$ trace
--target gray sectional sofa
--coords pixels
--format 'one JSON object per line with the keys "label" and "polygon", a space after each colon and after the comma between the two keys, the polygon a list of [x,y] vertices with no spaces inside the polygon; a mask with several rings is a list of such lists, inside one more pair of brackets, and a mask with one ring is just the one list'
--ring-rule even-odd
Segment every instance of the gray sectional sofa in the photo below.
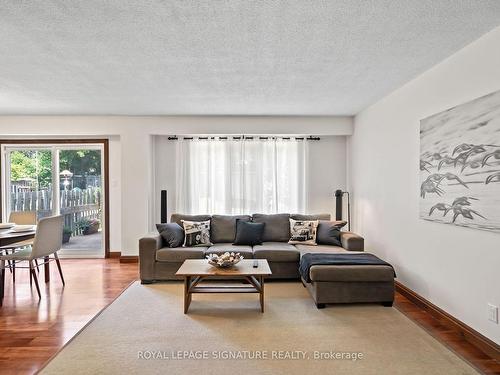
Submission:
{"label": "gray sectional sofa", "polygon": [[[300,279],[299,264],[301,256],[306,253],[364,252],[364,238],[352,232],[341,231],[340,238],[342,246],[319,245],[315,246],[298,244],[294,245],[288,243],[290,236],[290,218],[297,220],[330,220],[330,215],[326,214],[315,215],[287,214],[279,214],[267,215],[261,214],[233,216],[221,215],[187,215],[173,214],[170,220],[182,226],[181,220],[196,221],[211,220],[211,240],[213,245],[209,247],[180,247],[174,248],[164,247],[162,237],[158,234],[141,238],[139,242],[140,270],[141,283],[146,284],[158,281],[175,280],[180,278],[174,275],[185,259],[204,259],[208,253],[240,252],[246,259],[267,259],[273,274],[269,279]],[[315,265],[310,268],[311,283],[304,283],[310,292],[318,307],[323,307],[325,303],[381,302],[387,305],[392,305],[394,293],[394,274],[391,267],[383,266],[321,266]],[[236,219],[265,223],[262,245],[252,246],[233,246],[236,229]]]}

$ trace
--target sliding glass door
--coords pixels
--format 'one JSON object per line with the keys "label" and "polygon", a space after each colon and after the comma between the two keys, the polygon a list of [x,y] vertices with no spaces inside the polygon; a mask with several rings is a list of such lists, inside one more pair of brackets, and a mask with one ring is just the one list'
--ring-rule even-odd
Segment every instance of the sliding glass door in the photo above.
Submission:
{"label": "sliding glass door", "polygon": [[4,220],[8,220],[10,213],[16,211],[36,211],[38,219],[51,215],[60,214],[64,216],[63,249],[60,255],[79,257],[103,257],[105,253],[104,244],[105,223],[104,218],[105,209],[104,188],[105,184],[103,171],[104,155],[103,144],[55,144],[31,145],[16,144],[4,146],[2,171],[3,205]]}
{"label": "sliding glass door", "polygon": [[63,248],[68,254],[70,250],[77,253],[82,251],[103,253],[103,226],[104,198],[102,164],[103,153],[101,149],[94,146],[78,146],[58,148],[59,204],[60,213],[64,216],[66,237],[63,242]]}
{"label": "sliding glass door", "polygon": [[6,151],[7,173],[1,174],[6,176],[5,201],[7,208],[4,220],[8,220],[11,212],[20,211],[36,211],[38,219],[44,217],[51,216],[54,210],[53,203],[53,172],[52,153],[50,149],[36,148],[17,148]]}

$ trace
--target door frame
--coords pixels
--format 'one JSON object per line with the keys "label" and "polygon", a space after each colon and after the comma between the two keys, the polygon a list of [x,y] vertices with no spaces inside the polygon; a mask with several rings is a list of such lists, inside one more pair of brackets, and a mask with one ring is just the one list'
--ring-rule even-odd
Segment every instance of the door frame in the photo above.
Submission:
{"label": "door frame", "polygon": [[[109,209],[109,139],[104,138],[102,139],[77,138],[69,139],[46,139],[16,138],[14,139],[0,139],[0,150],[4,150],[4,146],[13,145],[42,145],[46,144],[67,145],[90,144],[102,144],[104,152],[104,157],[103,174],[104,180],[103,182],[104,188],[104,258],[110,258]],[[3,217],[3,189],[0,190],[0,218]],[[0,166],[4,166],[4,157],[3,152],[0,152]],[[0,181],[4,180],[3,172],[3,168],[0,168]]]}

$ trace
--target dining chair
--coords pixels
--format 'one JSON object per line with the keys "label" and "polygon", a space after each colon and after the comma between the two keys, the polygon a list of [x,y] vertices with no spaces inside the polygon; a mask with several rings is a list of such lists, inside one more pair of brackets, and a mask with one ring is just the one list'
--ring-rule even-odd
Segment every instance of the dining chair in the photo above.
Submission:
{"label": "dining chair", "polygon": [[37,215],[36,211],[14,211],[10,213],[9,217],[9,221],[10,223],[14,223],[17,225],[36,225],[37,219]]}
{"label": "dining chair", "polygon": [[[36,225],[37,217],[36,211],[14,211],[10,213],[8,223],[14,223],[17,225]],[[0,254],[8,254],[11,250],[12,252],[17,249],[24,248],[33,244],[33,239],[29,239],[27,240],[21,241],[4,246],[0,247]],[[13,282],[15,282],[15,263],[13,267],[8,267],[13,275]]]}
{"label": "dining chair", "polygon": [[[5,269],[11,267],[15,267],[5,262],[10,261],[15,264],[22,262],[28,262],[28,267],[16,267],[19,268],[29,268],[31,277],[33,278],[39,298],[41,298],[40,288],[36,271],[35,259],[44,259],[40,265],[45,265],[55,259],[63,286],[65,283],[60,262],[56,252],[62,248],[63,220],[63,215],[59,215],[40,219],[38,223],[35,236],[32,245],[26,248],[20,250],[13,253],[0,256],[0,299],[3,300],[4,292]],[[53,255],[52,259],[49,255]]]}

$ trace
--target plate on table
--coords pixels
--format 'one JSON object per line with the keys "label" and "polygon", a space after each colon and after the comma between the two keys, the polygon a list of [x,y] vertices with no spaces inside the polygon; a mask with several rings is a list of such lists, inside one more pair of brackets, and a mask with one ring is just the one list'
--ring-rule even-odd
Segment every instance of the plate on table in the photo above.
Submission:
{"label": "plate on table", "polygon": [[0,223],[0,230],[4,230],[13,228],[16,224],[14,223]]}
{"label": "plate on table", "polygon": [[18,233],[21,232],[25,232],[32,231],[36,229],[36,226],[32,225],[16,225],[11,229],[13,233],[14,232]]}

